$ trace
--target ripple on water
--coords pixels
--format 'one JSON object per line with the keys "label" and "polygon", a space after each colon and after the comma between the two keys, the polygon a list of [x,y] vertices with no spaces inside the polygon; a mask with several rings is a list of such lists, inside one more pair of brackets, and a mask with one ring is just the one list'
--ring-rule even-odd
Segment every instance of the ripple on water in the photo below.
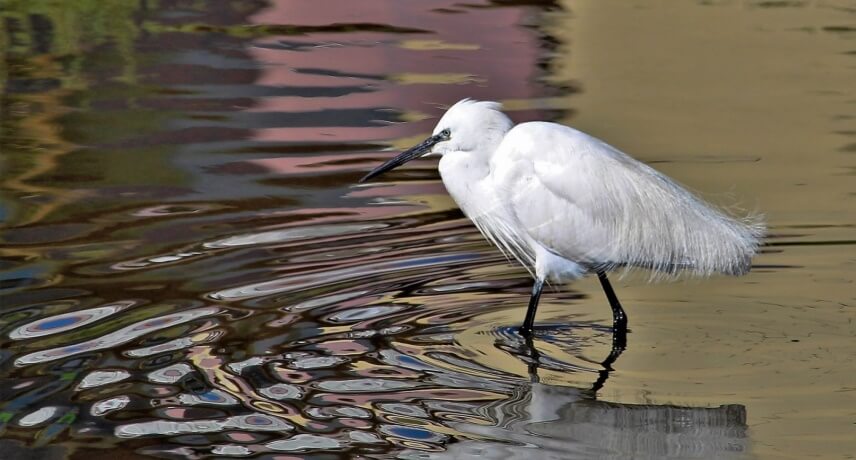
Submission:
{"label": "ripple on water", "polygon": [[330,437],[307,434],[299,434],[287,439],[274,441],[266,444],[266,447],[274,451],[301,452],[316,450],[327,450],[340,448],[343,445],[338,441]]}
{"label": "ripple on water", "polygon": [[332,314],[327,317],[328,321],[336,323],[349,323],[356,322],[388,315],[400,311],[405,308],[404,306],[388,305],[373,305],[359,308],[341,311]]}
{"label": "ripple on water", "polygon": [[225,331],[219,330],[213,330],[186,337],[180,337],[164,343],[125,351],[124,354],[130,357],[144,357],[158,354],[170,351],[174,351],[188,348],[197,345],[213,342],[223,335]]}
{"label": "ripple on water", "polygon": [[365,290],[356,290],[354,291],[348,291],[331,295],[321,296],[315,297],[310,299],[284,308],[290,311],[308,310],[329,305],[338,304],[353,299],[362,297],[369,292]]}
{"label": "ripple on water", "polygon": [[17,424],[22,427],[33,427],[42,424],[46,422],[57,414],[59,407],[55,406],[47,406],[39,409],[20,418]]}
{"label": "ripple on water", "polygon": [[428,418],[429,416],[428,412],[424,409],[414,404],[394,403],[382,403],[378,405],[379,409],[393,414],[423,418]]}
{"label": "ripple on water", "polygon": [[100,320],[134,305],[135,301],[122,301],[94,308],[60,314],[37,320],[21,326],[13,330],[9,333],[9,337],[14,340],[22,340],[45,336],[65,332]]}
{"label": "ripple on water", "polygon": [[310,238],[314,239],[332,236],[341,236],[349,234],[358,234],[368,231],[386,228],[387,224],[371,223],[356,224],[323,225],[303,227],[293,227],[284,229],[233,236],[218,240],[204,243],[203,247],[210,249],[230,248],[255,245],[267,245],[275,243],[281,243]]}
{"label": "ripple on water", "polygon": [[201,394],[193,394],[183,393],[178,396],[178,401],[182,404],[188,406],[203,405],[226,406],[235,406],[239,404],[239,400],[230,394],[222,390],[214,389]]}
{"label": "ripple on water", "polygon": [[365,419],[371,418],[373,413],[369,410],[353,406],[327,406],[323,407],[311,407],[306,410],[306,413],[313,418],[318,419],[328,419],[340,417],[349,417]]}
{"label": "ripple on water", "polygon": [[190,374],[195,369],[186,363],[177,363],[154,370],[148,374],[148,378],[151,382],[160,383],[175,383],[182,379],[186,375]]}
{"label": "ripple on water", "polygon": [[206,204],[196,203],[198,204],[168,205],[157,205],[137,210],[132,213],[133,216],[142,217],[155,217],[174,216],[192,214],[197,214],[216,209],[218,206],[211,204]]}
{"label": "ripple on water", "polygon": [[102,416],[115,411],[120,410],[127,406],[130,402],[130,396],[122,395],[99,401],[93,404],[90,411],[91,415],[96,416]]}
{"label": "ripple on water", "polygon": [[211,453],[215,455],[221,455],[225,456],[234,457],[248,456],[253,454],[254,452],[246,446],[236,445],[216,445],[212,446]]}
{"label": "ripple on water", "polygon": [[111,265],[109,269],[117,271],[130,271],[158,267],[168,264],[192,259],[207,255],[205,252],[197,251],[181,251],[173,253],[165,254],[126,261],[118,262]]}
{"label": "ripple on water", "polygon": [[357,392],[372,392],[396,390],[416,387],[417,383],[405,381],[384,379],[368,379],[332,380],[322,381],[317,383],[317,387],[327,391],[336,392],[352,393]]}
{"label": "ripple on water", "polygon": [[81,390],[106,385],[124,380],[130,377],[131,375],[127,370],[98,370],[89,373],[82,379],[77,388]]}
{"label": "ripple on water", "polygon": [[172,435],[196,433],[210,433],[221,432],[231,429],[253,431],[288,431],[294,429],[291,424],[279,418],[264,414],[257,413],[253,414],[229,417],[224,419],[194,420],[185,421],[157,420],[147,422],[133,423],[118,426],[115,430],[115,436],[122,438],[132,438],[156,435]]}
{"label": "ripple on water", "polygon": [[280,383],[258,389],[259,393],[267,397],[275,400],[298,399],[302,398],[303,393],[299,387],[292,385],[283,383]]}
{"label": "ripple on water", "polygon": [[438,433],[423,428],[410,426],[384,424],[379,427],[380,432],[396,437],[419,442],[437,444],[447,439],[448,436]]}
{"label": "ripple on water", "polygon": [[321,357],[308,357],[294,360],[289,366],[296,369],[312,369],[329,368],[348,361],[348,359],[343,357],[327,356]]}
{"label": "ripple on water", "polygon": [[138,322],[111,333],[82,343],[34,352],[20,357],[16,359],[15,365],[20,367],[40,363],[52,361],[83,353],[111,348],[131,341],[154,331],[185,323],[198,318],[209,316],[219,313],[221,309],[214,307],[204,307],[167,315]]}
{"label": "ripple on water", "polygon": [[367,278],[378,279],[381,275],[393,273],[400,277],[403,273],[409,273],[421,272],[431,267],[444,266],[451,264],[461,264],[478,258],[477,254],[465,253],[458,254],[454,253],[404,259],[386,259],[382,261],[362,262],[346,267],[333,269],[318,273],[312,273],[265,281],[257,282],[215,291],[208,294],[209,298],[221,301],[236,301],[253,299],[256,304],[261,299],[285,293],[300,291],[321,286],[330,286],[361,281]]}

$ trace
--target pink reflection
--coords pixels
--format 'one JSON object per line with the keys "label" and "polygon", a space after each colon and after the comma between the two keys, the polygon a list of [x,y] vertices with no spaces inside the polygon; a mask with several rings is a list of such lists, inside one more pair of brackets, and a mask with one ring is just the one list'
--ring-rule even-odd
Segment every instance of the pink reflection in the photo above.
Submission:
{"label": "pink reflection", "polygon": [[[336,97],[309,98],[294,96],[273,97],[256,100],[253,111],[289,112],[317,111],[327,109],[394,107],[398,110],[425,113],[432,117],[440,114],[437,104],[448,105],[464,97],[491,99],[523,99],[535,96],[538,38],[519,24],[524,23],[526,8],[472,8],[488,2],[477,2],[466,8],[451,0],[426,1],[417,3],[394,0],[305,2],[301,0],[283,0],[248,18],[254,24],[295,24],[315,26],[366,23],[426,31],[406,34],[376,32],[318,33],[296,36],[266,36],[255,41],[258,46],[249,48],[248,53],[263,65],[254,83],[269,86],[353,87],[362,89]],[[252,138],[262,141],[373,141],[391,139],[428,131],[433,124],[432,119],[417,123],[392,124],[384,126],[295,128],[286,126],[256,130]],[[460,14],[442,13],[439,9],[454,10]],[[295,72],[313,68],[313,73]],[[284,41],[293,47],[277,46]]]}
{"label": "pink reflection", "polygon": [[257,437],[249,433],[243,432],[230,432],[225,435],[232,440],[238,442],[243,442],[247,443],[255,441]]}
{"label": "pink reflection", "polygon": [[339,423],[347,427],[358,429],[367,429],[372,427],[371,423],[365,420],[346,418],[340,418]]}
{"label": "pink reflection", "polygon": [[436,182],[430,183],[404,183],[380,187],[364,188],[356,189],[348,194],[352,197],[383,197],[423,195],[440,195],[445,194],[445,190],[441,184]]}
{"label": "pink reflection", "polygon": [[188,418],[187,415],[187,410],[183,408],[172,408],[165,410],[164,414],[169,417],[176,419],[184,419]]}
{"label": "pink reflection", "polygon": [[[270,142],[274,141],[327,142],[368,142],[393,138],[406,135],[402,130],[402,125],[389,125],[380,127],[282,127],[261,129],[255,130],[251,138],[260,141]],[[291,107],[279,105],[271,111],[294,111],[319,109],[314,100],[311,105],[301,102],[309,99],[300,99],[300,107]],[[265,104],[264,100],[259,100],[258,105]]]}
{"label": "pink reflection", "polygon": [[334,341],[322,342],[317,346],[319,350],[325,351],[335,356],[350,355],[359,355],[371,350],[370,348],[363,344],[353,340],[338,340]]}
{"label": "pink reflection", "polygon": [[[257,166],[261,166],[272,172],[279,173],[314,173],[335,172],[351,169],[355,167],[364,167],[372,163],[366,162],[365,166],[360,160],[365,160],[365,154],[338,154],[334,155],[300,156],[294,156],[248,160],[247,163]],[[345,166],[340,163],[346,162]]]}

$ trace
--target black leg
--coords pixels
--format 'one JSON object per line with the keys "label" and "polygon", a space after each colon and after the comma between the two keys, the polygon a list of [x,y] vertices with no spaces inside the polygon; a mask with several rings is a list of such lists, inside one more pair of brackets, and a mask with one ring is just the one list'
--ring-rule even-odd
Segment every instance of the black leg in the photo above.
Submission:
{"label": "black leg", "polygon": [[598,271],[597,273],[599,280],[606,295],[613,313],[613,326],[614,330],[622,329],[626,330],[628,321],[627,316],[622,307],[612,287],[603,271]]}
{"label": "black leg", "polygon": [[542,289],[543,288],[544,280],[539,278],[535,280],[526,315],[523,324],[520,329],[520,333],[525,336],[529,336],[532,335],[535,316]]}
{"label": "black leg", "polygon": [[594,384],[592,390],[595,393],[601,389],[609,376],[609,373],[613,371],[612,364],[616,361],[626,348],[627,344],[627,327],[628,319],[615,293],[604,272],[600,271],[597,273],[601,284],[610,304],[613,314],[613,328],[612,345],[610,353],[606,359],[602,362],[603,370],[599,371],[599,376],[597,380]]}

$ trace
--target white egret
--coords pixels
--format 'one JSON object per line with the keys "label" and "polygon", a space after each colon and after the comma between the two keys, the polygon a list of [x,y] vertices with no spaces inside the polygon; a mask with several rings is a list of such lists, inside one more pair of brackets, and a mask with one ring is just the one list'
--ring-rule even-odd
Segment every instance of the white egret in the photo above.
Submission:
{"label": "white egret", "polygon": [[447,110],[428,139],[369,172],[360,183],[421,156],[442,155],[438,168],[445,187],[467,217],[472,220],[484,236],[510,258],[516,258],[536,279],[520,333],[530,337],[541,291],[545,282],[563,283],[595,272],[613,309],[613,329],[626,330],[627,318],[605,274],[610,270],[641,268],[651,270],[651,279],[683,273],[705,276],[717,273],[740,275],[747,273],[766,228],[757,216],[736,219],[709,205],[666,176],[600,140],[570,127],[550,122],[529,122],[514,126],[498,103],[464,99]]}

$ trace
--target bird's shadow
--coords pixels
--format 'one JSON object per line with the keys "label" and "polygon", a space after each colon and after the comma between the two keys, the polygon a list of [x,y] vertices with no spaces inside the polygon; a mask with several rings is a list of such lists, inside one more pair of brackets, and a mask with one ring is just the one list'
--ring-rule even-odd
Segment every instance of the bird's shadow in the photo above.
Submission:
{"label": "bird's shadow", "polygon": [[558,342],[559,337],[566,336],[576,328],[586,328],[611,333],[611,346],[609,354],[601,361],[587,361],[600,367],[597,371],[598,377],[587,391],[593,399],[604,386],[614,369],[613,365],[627,348],[627,336],[629,331],[626,325],[617,325],[613,327],[604,327],[587,323],[576,323],[542,324],[536,326],[531,334],[521,334],[518,327],[504,327],[497,331],[499,336],[507,338],[501,346],[506,351],[526,361],[529,376],[531,383],[540,383],[539,371],[542,367],[549,368],[560,368],[564,370],[590,371],[590,369],[567,363],[560,363],[552,358],[542,355],[536,345],[536,340],[545,340],[549,342]]}

